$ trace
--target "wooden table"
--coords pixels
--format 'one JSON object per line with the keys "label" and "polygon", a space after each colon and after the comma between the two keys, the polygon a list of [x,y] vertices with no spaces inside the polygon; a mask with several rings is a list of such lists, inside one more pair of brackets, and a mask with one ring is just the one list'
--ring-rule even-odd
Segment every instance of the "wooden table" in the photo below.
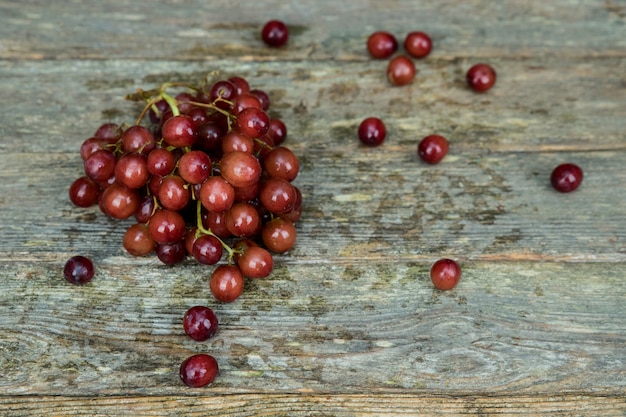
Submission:
{"label": "wooden table", "polygon": [[[432,414],[626,415],[626,4],[622,1],[321,1],[169,1],[165,2],[0,0],[0,192],[0,371],[0,414],[4,416],[62,415],[203,416],[388,416]],[[122,234],[131,221],[110,221],[95,208],[77,209],[68,201],[67,187],[83,172],[78,147],[102,122],[133,122],[139,107],[124,99],[125,94],[168,81],[195,81],[218,69],[223,76],[240,75],[271,95],[273,116],[283,118],[290,132],[286,145],[300,157],[301,171],[296,182],[306,199],[296,249],[278,257],[271,279],[248,281],[243,297],[230,305],[214,302],[206,283],[212,269],[189,260],[172,268],[163,265],[153,256],[133,259],[121,247]],[[385,77],[386,62],[369,59],[364,46],[368,34],[385,29],[402,38],[411,30],[425,30],[435,40],[433,54],[417,63],[419,72],[412,86],[391,87]],[[219,360],[221,373],[211,387],[187,389],[177,377],[180,362],[194,352],[209,352]],[[185,309],[198,303],[214,308],[222,324],[216,337],[200,344],[184,336],[181,323]],[[431,263],[445,256],[460,261],[464,277],[456,289],[444,293],[433,289],[428,276]],[[561,162],[577,162],[586,173],[582,188],[567,195],[550,188],[549,172]],[[61,267],[74,253],[92,257],[98,270],[92,283],[80,288],[64,282]],[[430,133],[441,133],[452,142],[449,154],[440,165],[427,166],[415,155],[418,140]],[[481,95],[467,90],[463,74],[476,61],[492,63],[499,76],[495,89]],[[388,126],[388,140],[378,149],[360,146],[355,133],[360,120],[369,116],[381,117]],[[288,48],[268,49],[258,40],[261,25],[272,18],[284,19],[292,29]]]}

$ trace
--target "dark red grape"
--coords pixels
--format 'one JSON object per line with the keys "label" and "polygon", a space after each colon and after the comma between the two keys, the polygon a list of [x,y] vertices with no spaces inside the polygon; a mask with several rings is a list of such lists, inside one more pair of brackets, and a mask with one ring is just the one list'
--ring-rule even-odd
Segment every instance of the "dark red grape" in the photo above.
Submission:
{"label": "dark red grape", "polygon": [[467,82],[471,89],[477,92],[484,92],[492,88],[496,81],[496,72],[490,65],[481,63],[480,64],[476,64],[469,69],[466,74],[466,78]]}
{"label": "dark red grape", "polygon": [[271,47],[280,47],[286,44],[288,40],[289,36],[289,32],[287,26],[282,21],[278,20],[271,20],[266,23],[263,27],[261,33],[261,38],[265,44]]}
{"label": "dark red grape", "polygon": [[192,247],[192,255],[199,263],[207,265],[213,265],[220,261],[223,250],[221,242],[216,237],[208,235],[202,235],[196,239]]}
{"label": "dark red grape", "polygon": [[215,335],[218,329],[218,319],[214,312],[211,308],[204,306],[195,306],[188,309],[185,314],[183,320],[183,327],[186,334],[195,341],[204,341]]}
{"label": "dark red grape", "polygon": [[179,241],[174,243],[166,244],[157,244],[156,249],[157,256],[160,261],[167,265],[173,265],[181,262],[185,259],[186,255],[186,250],[183,241]]}
{"label": "dark red grape", "polygon": [[218,363],[213,356],[206,354],[196,354],[187,359],[181,364],[179,373],[181,379],[184,384],[190,387],[195,388],[203,387],[211,384],[219,373]]}
{"label": "dark red grape", "polygon": [[87,176],[83,176],[75,180],[71,185],[69,189],[69,198],[73,204],[79,207],[90,207],[98,202],[100,187]]}
{"label": "dark red grape", "polygon": [[80,255],[76,255],[67,260],[64,266],[64,276],[67,281],[73,284],[80,285],[87,283],[93,278],[95,271],[92,261],[88,258]]}
{"label": "dark red grape", "polygon": [[394,35],[385,31],[377,31],[370,35],[367,40],[367,50],[373,58],[380,59],[386,59],[392,56],[398,49],[398,42]]}

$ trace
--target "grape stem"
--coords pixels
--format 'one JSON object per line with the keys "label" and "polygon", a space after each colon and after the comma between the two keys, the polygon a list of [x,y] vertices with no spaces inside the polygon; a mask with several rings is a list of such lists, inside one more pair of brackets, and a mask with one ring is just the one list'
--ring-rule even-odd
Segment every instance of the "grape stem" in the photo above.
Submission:
{"label": "grape stem", "polygon": [[135,123],[135,125],[140,125],[142,121],[149,109],[156,105],[154,104],[159,101],[161,99],[159,95],[155,97],[151,98],[144,107],[142,111],[138,117]]}
{"label": "grape stem", "polygon": [[166,101],[166,102],[171,109],[172,111],[173,116],[178,116],[180,115],[180,111],[178,108],[177,102],[175,98],[163,91],[163,92],[160,93],[159,97]]}
{"label": "grape stem", "polygon": [[230,118],[234,118],[237,116],[235,116],[229,112],[218,107],[214,104],[218,101],[221,101],[232,104],[232,103],[226,100],[218,98],[212,103],[205,103],[193,101],[188,101],[189,104],[210,109],[218,112]]}
{"label": "grape stem", "polygon": [[271,146],[265,142],[257,138],[254,139],[254,140],[260,147],[265,148],[269,150],[271,150],[275,148]]}
{"label": "grape stem", "polygon": [[232,248],[219,237],[213,233],[210,229],[205,228],[202,222],[202,205],[200,200],[197,200],[196,205],[197,203],[197,231],[196,233],[198,237],[200,234],[209,235],[215,237],[220,243],[222,245],[223,249],[227,251],[228,255],[229,263],[230,263],[234,256],[235,250]]}
{"label": "grape stem", "polygon": [[[163,84],[157,89],[147,90],[138,89],[136,93],[125,97],[130,100],[146,100],[147,102],[137,119],[134,125],[139,125],[150,108],[156,111],[155,103],[164,99],[172,111],[173,116],[179,116],[180,112],[176,99],[165,91],[171,87],[185,87],[193,91],[198,91],[198,89],[186,83],[178,82],[168,82]],[[189,101],[189,104],[213,110],[218,112],[228,117],[229,126],[232,119],[237,117],[225,110],[218,107],[215,103],[219,102],[223,102],[231,106],[234,104],[231,101],[224,99],[220,96],[212,103],[205,103],[193,101]]]}

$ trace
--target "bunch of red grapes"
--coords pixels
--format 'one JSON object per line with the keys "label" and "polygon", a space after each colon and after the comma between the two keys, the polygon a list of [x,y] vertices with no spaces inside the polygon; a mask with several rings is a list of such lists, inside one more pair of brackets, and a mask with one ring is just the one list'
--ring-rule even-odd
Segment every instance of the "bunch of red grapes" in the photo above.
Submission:
{"label": "bunch of red grapes", "polygon": [[252,89],[244,78],[236,76],[205,83],[198,87],[180,83],[168,83],[149,91],[139,90],[127,98],[146,103],[134,125],[103,124],[80,147],[85,175],[75,180],[69,188],[69,197],[76,206],[87,207],[97,204],[102,212],[113,219],[136,219],[125,233],[122,246],[133,256],[144,256],[155,252],[159,260],[168,265],[180,263],[189,255],[202,264],[214,265],[226,258],[213,272],[210,279],[211,292],[219,302],[232,302],[243,293],[244,278],[265,278],[273,269],[273,254],[288,252],[296,242],[296,224],[302,213],[302,193],[293,183],[299,173],[299,161],[293,152],[283,145],[288,130],[280,119],[268,116],[269,96],[262,90]]}

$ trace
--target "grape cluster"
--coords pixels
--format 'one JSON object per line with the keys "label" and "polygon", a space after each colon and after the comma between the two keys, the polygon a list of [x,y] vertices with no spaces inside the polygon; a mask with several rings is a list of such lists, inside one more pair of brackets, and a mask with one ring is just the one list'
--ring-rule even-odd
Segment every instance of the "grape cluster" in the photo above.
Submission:
{"label": "grape cluster", "polygon": [[224,258],[228,261],[216,267],[210,278],[210,289],[216,300],[230,303],[241,295],[245,278],[265,278],[273,269],[273,254],[288,252],[296,242],[296,224],[302,213],[302,193],[293,183],[299,172],[299,161],[293,152],[283,145],[288,131],[283,121],[268,115],[270,97],[263,90],[251,89],[246,78],[234,77],[203,83],[198,87],[180,83],[166,83],[153,90],[140,90],[126,97],[146,104],[133,125],[104,124],[80,146],[85,175],[75,180],[69,188],[69,198],[78,207],[88,207],[97,204],[103,213],[114,219],[134,218],[136,222],[126,229],[122,244],[130,255],[145,256],[154,252],[159,260],[168,265],[180,263],[189,255],[202,264],[214,265]]}

